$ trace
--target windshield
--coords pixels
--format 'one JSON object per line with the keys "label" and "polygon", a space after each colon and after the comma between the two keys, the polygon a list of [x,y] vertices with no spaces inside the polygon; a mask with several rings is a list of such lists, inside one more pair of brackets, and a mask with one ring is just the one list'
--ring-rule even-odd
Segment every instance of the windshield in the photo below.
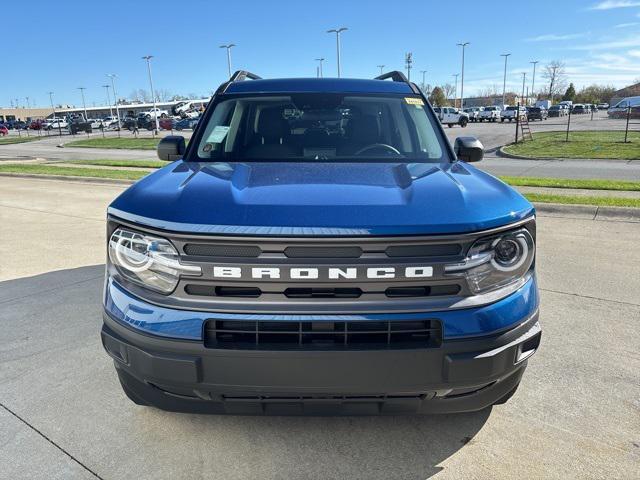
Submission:
{"label": "windshield", "polygon": [[356,161],[402,159],[427,162],[443,162],[444,149],[427,112],[427,107],[420,97],[310,93],[288,95],[237,97],[219,102],[210,116],[197,148],[197,156],[202,160],[283,160],[287,161],[310,160],[345,160]]}

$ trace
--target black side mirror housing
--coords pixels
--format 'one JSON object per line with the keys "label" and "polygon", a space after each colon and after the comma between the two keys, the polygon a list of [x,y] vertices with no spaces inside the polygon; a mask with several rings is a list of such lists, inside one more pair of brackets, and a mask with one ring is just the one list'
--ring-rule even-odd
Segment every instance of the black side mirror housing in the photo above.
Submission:
{"label": "black side mirror housing", "polygon": [[183,136],[165,136],[159,143],[157,149],[157,154],[160,160],[169,161],[174,161],[180,159],[184,155],[185,149],[185,140]]}
{"label": "black side mirror housing", "polygon": [[477,162],[483,160],[484,148],[481,142],[474,137],[459,137],[455,139],[454,150],[458,160],[469,162]]}

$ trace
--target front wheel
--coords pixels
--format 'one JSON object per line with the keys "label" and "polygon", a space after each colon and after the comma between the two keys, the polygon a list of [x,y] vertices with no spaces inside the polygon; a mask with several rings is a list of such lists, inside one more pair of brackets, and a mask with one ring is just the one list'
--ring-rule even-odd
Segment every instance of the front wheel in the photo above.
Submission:
{"label": "front wheel", "polygon": [[453,126],[453,124],[449,123],[448,126],[450,128],[454,127]]}
{"label": "front wheel", "polygon": [[163,113],[159,116],[162,118],[166,118],[168,116],[164,113]]}
{"label": "front wheel", "polygon": [[465,128],[467,126],[468,122],[469,121],[465,118],[462,118],[459,123],[462,128]]}

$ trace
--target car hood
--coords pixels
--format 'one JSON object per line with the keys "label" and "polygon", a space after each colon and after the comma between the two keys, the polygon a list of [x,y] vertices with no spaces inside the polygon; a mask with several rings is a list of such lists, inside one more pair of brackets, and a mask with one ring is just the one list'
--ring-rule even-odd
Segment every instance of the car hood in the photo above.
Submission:
{"label": "car hood", "polygon": [[497,179],[465,163],[439,164],[276,162],[224,163],[177,161],[145,177],[121,194],[109,207],[110,215],[143,225],[180,232],[250,235],[405,235],[462,233],[502,226],[534,214],[533,206],[516,191]]}

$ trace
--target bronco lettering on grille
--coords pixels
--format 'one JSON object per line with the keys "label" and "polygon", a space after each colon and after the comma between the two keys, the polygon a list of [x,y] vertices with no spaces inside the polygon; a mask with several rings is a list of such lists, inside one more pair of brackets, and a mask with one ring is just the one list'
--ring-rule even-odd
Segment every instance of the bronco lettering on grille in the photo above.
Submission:
{"label": "bronco lettering on grille", "polygon": [[213,274],[214,278],[231,279],[263,279],[310,280],[327,279],[332,280],[385,279],[404,278],[411,279],[428,278],[433,276],[433,266],[411,266],[400,268],[383,266],[377,267],[346,267],[342,268],[334,267],[251,267],[213,266]]}

